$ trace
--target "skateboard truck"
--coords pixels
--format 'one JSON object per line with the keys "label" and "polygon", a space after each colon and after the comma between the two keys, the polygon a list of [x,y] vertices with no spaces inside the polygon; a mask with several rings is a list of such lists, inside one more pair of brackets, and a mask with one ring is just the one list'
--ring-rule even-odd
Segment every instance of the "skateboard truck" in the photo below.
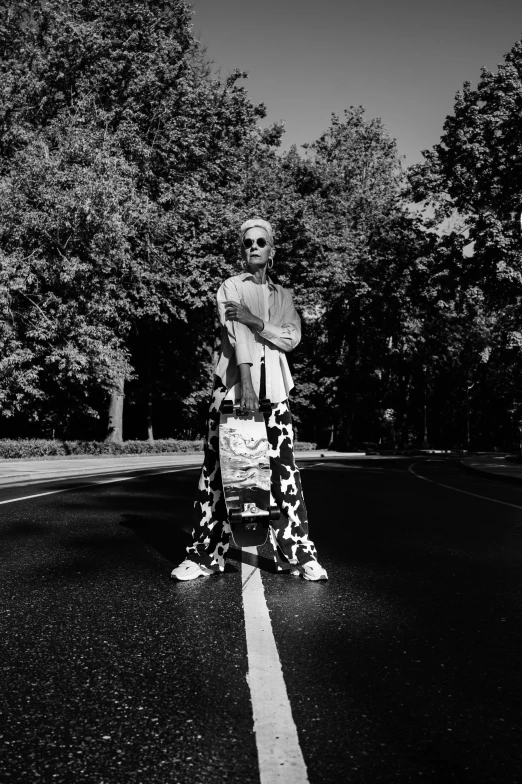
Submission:
{"label": "skateboard truck", "polygon": [[[234,414],[237,416],[249,416],[250,411],[244,413],[240,406],[240,401],[236,400],[235,404],[230,400],[224,400],[221,406],[221,413],[228,415]],[[272,409],[272,404],[269,398],[263,398],[259,403],[259,411],[262,413],[270,413]]]}
{"label": "skateboard truck", "polygon": [[[254,519],[264,517],[270,521],[279,519],[280,515],[280,511],[278,507],[274,506],[269,509],[262,509],[251,503],[245,503],[242,511],[235,510],[231,511],[230,516],[231,522],[236,523],[240,523],[244,522],[246,528],[257,528],[258,522]],[[245,518],[250,519],[251,523],[245,522]]]}

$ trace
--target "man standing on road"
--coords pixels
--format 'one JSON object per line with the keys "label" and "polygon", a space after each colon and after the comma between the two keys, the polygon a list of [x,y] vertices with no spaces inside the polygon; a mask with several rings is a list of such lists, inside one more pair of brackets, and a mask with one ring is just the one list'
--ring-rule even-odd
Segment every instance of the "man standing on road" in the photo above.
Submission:
{"label": "man standing on road", "polygon": [[199,482],[195,507],[197,520],[192,534],[194,542],[187,548],[188,558],[172,571],[171,577],[178,580],[190,580],[211,575],[224,570],[226,552],[229,546],[230,530],[221,479],[218,430],[221,404],[227,395],[241,401],[241,408],[246,412],[258,409],[260,398],[266,395],[273,404],[271,413],[265,415],[270,450],[271,492],[282,513],[279,520],[271,522],[270,537],[278,570],[290,567],[293,575],[314,581],[328,579],[326,571],[317,561],[315,547],[308,535],[308,524],[299,471],[295,463],[293,447],[293,433],[288,398],[293,383],[285,353],[296,347],[301,339],[301,324],[290,293],[267,276],[267,270],[273,267],[275,249],[272,227],[267,221],[256,218],[246,221],[240,228],[241,253],[245,271],[226,280],[217,292],[217,304],[222,330],[221,354],[215,372],[215,383],[210,405],[204,462]]}

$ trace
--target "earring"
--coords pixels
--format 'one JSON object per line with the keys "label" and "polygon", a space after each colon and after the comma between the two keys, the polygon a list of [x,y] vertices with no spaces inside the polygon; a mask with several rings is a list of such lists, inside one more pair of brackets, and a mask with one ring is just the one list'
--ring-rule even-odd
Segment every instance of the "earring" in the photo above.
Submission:
{"label": "earring", "polygon": [[268,262],[268,269],[270,270],[273,268],[274,264],[274,259],[271,255]]}

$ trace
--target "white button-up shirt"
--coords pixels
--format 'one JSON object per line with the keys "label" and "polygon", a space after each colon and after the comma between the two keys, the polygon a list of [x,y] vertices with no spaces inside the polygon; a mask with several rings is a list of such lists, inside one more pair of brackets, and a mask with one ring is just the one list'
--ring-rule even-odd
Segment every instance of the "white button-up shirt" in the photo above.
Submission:
{"label": "white button-up shirt", "polygon": [[[253,386],[259,397],[261,360],[265,358],[266,395],[274,404],[285,400],[294,386],[285,353],[296,347],[301,340],[301,322],[289,292],[269,279],[266,284],[256,284],[253,274],[246,272],[227,279],[220,287],[217,294],[217,306],[222,329],[221,353],[215,372],[229,391],[227,398],[236,399],[240,397],[240,377],[238,365],[245,363],[250,364]],[[225,304],[228,300],[243,304],[265,324],[263,330],[258,332],[236,321],[225,320]]]}

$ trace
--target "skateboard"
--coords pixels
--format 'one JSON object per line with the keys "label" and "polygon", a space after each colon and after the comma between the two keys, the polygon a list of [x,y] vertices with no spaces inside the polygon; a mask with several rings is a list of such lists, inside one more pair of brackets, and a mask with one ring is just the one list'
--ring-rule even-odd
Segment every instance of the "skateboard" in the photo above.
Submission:
{"label": "skateboard", "polygon": [[219,434],[220,464],[225,501],[234,543],[239,547],[258,546],[264,544],[267,538],[270,520],[278,519],[280,513],[270,493],[270,475],[269,446],[263,413],[271,411],[271,402],[266,399],[260,402],[260,410],[246,414],[241,413],[238,401],[235,405],[231,400],[224,401],[221,407]]}

